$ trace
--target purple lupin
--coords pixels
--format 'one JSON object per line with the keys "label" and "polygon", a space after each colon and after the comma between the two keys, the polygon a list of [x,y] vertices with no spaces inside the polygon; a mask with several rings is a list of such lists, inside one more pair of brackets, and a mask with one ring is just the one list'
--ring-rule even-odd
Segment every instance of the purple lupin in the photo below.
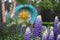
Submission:
{"label": "purple lupin", "polygon": [[33,29],[33,34],[34,40],[37,36],[40,37],[41,40],[42,36],[42,22],[41,15],[38,15],[36,20],[33,26],[34,26]]}
{"label": "purple lupin", "polygon": [[48,40],[54,40],[54,36],[53,27],[51,27],[50,30],[50,34]]}
{"label": "purple lupin", "polygon": [[56,15],[54,22],[54,34],[55,40],[57,39],[58,32],[56,31],[58,31],[58,27],[59,25],[58,24],[59,20],[57,16]]}
{"label": "purple lupin", "polygon": [[47,28],[46,30],[45,28],[44,34],[43,32],[42,40],[48,40],[49,33]]}
{"label": "purple lupin", "polygon": [[28,26],[24,35],[24,40],[31,40],[30,37],[31,34],[30,29]]}
{"label": "purple lupin", "polygon": [[57,40],[60,40],[60,33],[57,37]]}

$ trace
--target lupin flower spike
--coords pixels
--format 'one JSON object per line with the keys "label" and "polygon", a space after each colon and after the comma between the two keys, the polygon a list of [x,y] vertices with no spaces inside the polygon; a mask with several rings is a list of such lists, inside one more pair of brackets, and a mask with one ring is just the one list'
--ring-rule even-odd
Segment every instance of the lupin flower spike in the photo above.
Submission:
{"label": "lupin flower spike", "polygon": [[56,40],[54,38],[54,34],[53,30],[50,31],[50,35],[48,39],[49,40]]}
{"label": "lupin flower spike", "polygon": [[59,27],[58,22],[59,20],[57,16],[56,15],[54,22],[54,32],[55,40],[57,39],[58,31],[57,33],[58,29],[58,25]]}
{"label": "lupin flower spike", "polygon": [[55,23],[58,23],[59,20],[57,16],[55,18]]}
{"label": "lupin flower spike", "polygon": [[43,34],[42,40],[48,40],[48,29],[46,29]]}
{"label": "lupin flower spike", "polygon": [[38,15],[36,20],[34,24],[33,33],[33,37],[36,38],[37,36],[41,38],[42,36],[42,22],[41,15]]}
{"label": "lupin flower spike", "polygon": [[24,40],[30,40],[30,34],[31,36],[30,28],[28,26],[24,35]]}

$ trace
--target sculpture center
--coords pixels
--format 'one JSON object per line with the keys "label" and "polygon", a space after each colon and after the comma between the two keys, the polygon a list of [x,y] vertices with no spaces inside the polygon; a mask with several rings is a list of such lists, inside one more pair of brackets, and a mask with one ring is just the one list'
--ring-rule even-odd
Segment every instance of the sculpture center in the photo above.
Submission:
{"label": "sculpture center", "polygon": [[24,9],[20,11],[19,14],[19,19],[22,20],[28,20],[30,17],[29,11],[28,10],[24,10]]}

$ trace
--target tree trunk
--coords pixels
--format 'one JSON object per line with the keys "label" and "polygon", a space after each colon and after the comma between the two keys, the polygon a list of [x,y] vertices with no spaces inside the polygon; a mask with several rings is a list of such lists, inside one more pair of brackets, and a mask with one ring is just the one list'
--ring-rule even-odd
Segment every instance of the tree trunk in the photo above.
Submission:
{"label": "tree trunk", "polygon": [[4,0],[1,0],[2,4],[2,22],[5,23],[6,23],[6,17],[5,6]]}

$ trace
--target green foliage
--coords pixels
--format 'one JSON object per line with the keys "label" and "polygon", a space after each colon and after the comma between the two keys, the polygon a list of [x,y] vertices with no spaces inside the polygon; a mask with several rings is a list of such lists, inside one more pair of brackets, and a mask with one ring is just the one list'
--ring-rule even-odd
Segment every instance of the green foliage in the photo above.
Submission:
{"label": "green foliage", "polygon": [[[24,35],[23,33],[20,33],[19,29],[20,31],[20,27],[17,20],[14,20],[10,19],[8,23],[5,25],[1,31],[0,40],[24,40],[23,34]],[[12,24],[12,22],[13,22],[13,23]]]}
{"label": "green foliage", "polygon": [[24,40],[23,34],[24,36],[24,34],[19,32],[19,26],[15,25],[10,25],[12,26],[6,26],[4,27],[1,35],[0,36],[0,40]]}
{"label": "green foliage", "polygon": [[19,3],[22,4],[26,4],[27,2],[27,0],[16,0],[18,4]]}
{"label": "green foliage", "polygon": [[21,28],[20,24],[31,25],[31,24],[26,22],[22,23],[19,23],[19,22],[18,18],[17,20],[13,19],[14,20],[10,19],[8,23],[7,23],[3,29],[2,33],[0,37],[0,40],[24,40],[24,33],[21,32],[22,29]]}
{"label": "green foliage", "polygon": [[[35,2],[31,1],[31,3],[34,7],[35,6],[39,5],[41,9],[50,9],[51,11],[55,11],[56,9],[60,9],[60,0],[58,4],[55,0],[47,0],[49,1],[46,0],[42,0],[41,2],[37,4],[37,1],[33,1]],[[28,3],[27,0],[15,0],[18,2],[16,3],[24,4]]]}
{"label": "green foliage", "polygon": [[58,6],[56,2],[49,0],[51,1],[45,1],[47,2],[42,1],[40,4],[40,7],[43,9],[48,9],[53,10]]}

